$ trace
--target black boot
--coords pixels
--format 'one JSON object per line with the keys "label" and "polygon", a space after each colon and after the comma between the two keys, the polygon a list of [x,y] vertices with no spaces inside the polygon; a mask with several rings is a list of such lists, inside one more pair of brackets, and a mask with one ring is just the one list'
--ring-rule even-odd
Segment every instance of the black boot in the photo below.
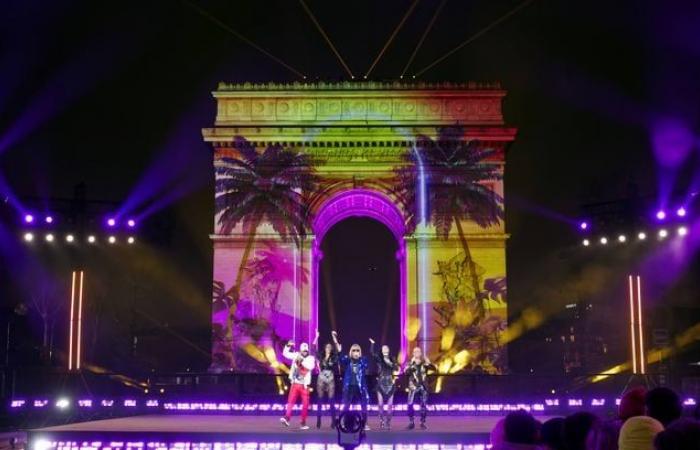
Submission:
{"label": "black boot", "polygon": [[414,419],[415,418],[411,417],[409,419],[409,424],[407,428],[407,429],[412,430],[415,428],[415,424]]}
{"label": "black boot", "polygon": [[321,428],[321,415],[318,415],[317,417],[317,421],[316,425],[317,429],[320,428]]}

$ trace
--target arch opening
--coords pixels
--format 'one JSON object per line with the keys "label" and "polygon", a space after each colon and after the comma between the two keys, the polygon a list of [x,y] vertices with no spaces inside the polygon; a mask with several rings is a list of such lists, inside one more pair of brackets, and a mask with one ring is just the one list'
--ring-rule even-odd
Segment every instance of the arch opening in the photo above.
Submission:
{"label": "arch opening", "polygon": [[[391,233],[396,243],[394,256],[397,262],[394,267],[398,266],[399,335],[398,339],[400,351],[405,355],[407,350],[408,342],[406,333],[408,316],[406,250],[404,236],[406,231],[403,217],[400,211],[390,198],[380,192],[364,189],[354,189],[339,193],[326,201],[319,209],[313,222],[314,241],[312,255],[313,260],[312,264],[311,309],[309,324],[309,336],[312,336],[319,327],[319,307],[321,266],[324,258],[323,245],[324,239],[334,226],[349,218],[359,218],[372,219],[384,225]],[[367,244],[360,239],[356,239],[355,243],[359,246]],[[374,338],[381,339],[381,335]]]}

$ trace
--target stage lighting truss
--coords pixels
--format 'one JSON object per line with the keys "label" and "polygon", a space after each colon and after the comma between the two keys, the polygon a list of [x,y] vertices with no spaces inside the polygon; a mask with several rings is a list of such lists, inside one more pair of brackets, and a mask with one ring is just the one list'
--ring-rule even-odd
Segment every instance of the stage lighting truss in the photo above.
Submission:
{"label": "stage lighting truss", "polygon": [[93,246],[98,245],[118,246],[122,245],[133,246],[137,241],[135,233],[131,232],[127,233],[77,233],[69,231],[64,232],[33,229],[31,230],[24,230],[20,232],[20,240],[28,245],[37,245],[42,244],[54,246],[58,246],[62,245],[74,247],[85,245]]}
{"label": "stage lighting truss", "polygon": [[690,228],[684,224],[677,224],[675,225],[660,226],[654,229],[638,230],[630,230],[630,232],[616,232],[611,238],[607,235],[592,236],[588,236],[580,241],[583,247],[596,247],[595,243],[599,247],[603,247],[640,244],[646,242],[664,242],[673,239],[683,239],[691,233]]}

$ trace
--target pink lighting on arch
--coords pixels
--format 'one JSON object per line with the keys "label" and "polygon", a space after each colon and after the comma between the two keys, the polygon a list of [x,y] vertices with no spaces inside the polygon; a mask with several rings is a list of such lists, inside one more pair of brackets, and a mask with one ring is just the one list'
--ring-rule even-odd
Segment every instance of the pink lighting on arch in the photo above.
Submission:
{"label": "pink lighting on arch", "polygon": [[355,189],[336,194],[327,200],[319,209],[313,221],[312,228],[315,237],[311,257],[312,261],[311,300],[311,316],[309,322],[309,337],[313,331],[318,328],[318,285],[320,264],[323,257],[320,246],[325,235],[333,225],[349,217],[366,217],[374,219],[387,226],[397,240],[398,248],[396,256],[399,263],[400,279],[400,332],[401,352],[406,356],[408,348],[408,340],[405,332],[408,328],[407,266],[406,256],[405,225],[403,216],[392,200],[380,192],[367,189]]}

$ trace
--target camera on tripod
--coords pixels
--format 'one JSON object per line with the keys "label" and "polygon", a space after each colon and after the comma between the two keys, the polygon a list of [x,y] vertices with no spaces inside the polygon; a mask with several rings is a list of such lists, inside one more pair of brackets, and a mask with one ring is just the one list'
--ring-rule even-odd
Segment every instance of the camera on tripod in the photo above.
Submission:
{"label": "camera on tripod", "polygon": [[363,443],[365,439],[365,419],[361,413],[354,411],[344,411],[339,417],[337,424],[338,440],[338,445],[342,446],[345,449],[352,449]]}

